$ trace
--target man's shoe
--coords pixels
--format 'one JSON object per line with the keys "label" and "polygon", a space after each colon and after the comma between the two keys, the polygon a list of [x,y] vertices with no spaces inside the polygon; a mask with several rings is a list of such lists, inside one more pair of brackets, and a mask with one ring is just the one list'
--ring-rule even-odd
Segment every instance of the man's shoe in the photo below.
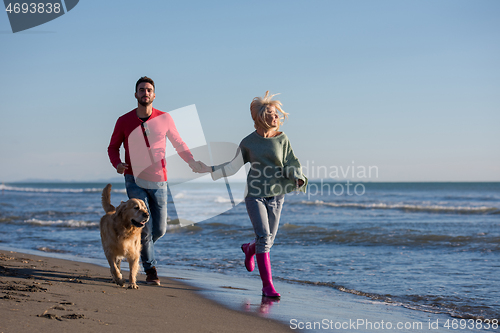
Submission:
{"label": "man's shoe", "polygon": [[146,275],[147,275],[146,279],[146,283],[152,285],[160,285],[160,279],[158,278],[157,271],[155,267],[153,267],[145,271]]}

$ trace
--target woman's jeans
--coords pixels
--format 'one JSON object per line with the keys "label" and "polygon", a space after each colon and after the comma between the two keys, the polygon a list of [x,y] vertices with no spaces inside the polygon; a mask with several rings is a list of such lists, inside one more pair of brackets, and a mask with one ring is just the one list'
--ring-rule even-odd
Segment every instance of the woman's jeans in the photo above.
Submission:
{"label": "woman's jeans", "polygon": [[143,229],[141,235],[141,245],[142,243],[141,257],[142,263],[145,271],[151,268],[157,264],[154,254],[154,243],[166,233],[167,227],[167,182],[161,185],[159,189],[147,189],[139,187],[136,183],[133,175],[125,175],[125,182],[127,194],[130,199],[133,198],[140,199],[144,201],[148,207],[150,215],[150,219]]}
{"label": "woman's jeans", "polygon": [[246,197],[245,202],[248,214],[252,223],[256,237],[256,253],[264,253],[269,252],[274,242],[274,240],[278,230],[280,216],[285,194],[272,197]]}

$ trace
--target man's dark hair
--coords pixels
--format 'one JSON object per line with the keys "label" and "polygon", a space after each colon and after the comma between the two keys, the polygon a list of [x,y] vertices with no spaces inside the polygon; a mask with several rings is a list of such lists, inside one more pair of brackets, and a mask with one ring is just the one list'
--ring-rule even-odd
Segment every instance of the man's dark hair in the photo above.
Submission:
{"label": "man's dark hair", "polygon": [[145,76],[143,77],[142,77],[138,80],[136,84],[135,90],[137,93],[138,85],[141,83],[145,82],[150,83],[153,87],[154,89],[155,87],[154,81],[150,78],[146,76]]}

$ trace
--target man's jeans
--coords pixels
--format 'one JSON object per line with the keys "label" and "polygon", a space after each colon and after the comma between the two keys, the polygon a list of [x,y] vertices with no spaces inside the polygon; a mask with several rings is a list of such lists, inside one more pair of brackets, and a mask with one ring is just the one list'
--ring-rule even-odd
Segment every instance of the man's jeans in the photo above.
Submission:
{"label": "man's jeans", "polygon": [[285,194],[272,197],[246,197],[245,202],[248,214],[252,223],[256,237],[256,253],[264,253],[269,252],[273,244],[278,230],[280,216]]}
{"label": "man's jeans", "polygon": [[148,207],[150,215],[150,219],[143,229],[141,235],[141,241],[142,245],[141,256],[142,263],[145,271],[146,270],[151,268],[157,264],[154,254],[154,243],[166,233],[167,229],[167,182],[162,183],[158,183],[160,189],[147,189],[139,187],[136,183],[133,175],[125,175],[125,182],[127,194],[130,199],[133,198],[140,199],[144,201]]}

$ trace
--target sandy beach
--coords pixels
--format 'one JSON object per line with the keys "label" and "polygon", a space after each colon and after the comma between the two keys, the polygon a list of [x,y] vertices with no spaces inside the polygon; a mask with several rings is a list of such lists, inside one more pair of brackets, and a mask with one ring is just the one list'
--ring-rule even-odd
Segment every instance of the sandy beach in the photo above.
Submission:
{"label": "sandy beach", "polygon": [[[91,264],[0,250],[0,332],[136,332],[144,330],[148,332],[248,332],[249,326],[254,331],[283,332],[292,331],[287,326],[276,321],[248,313],[231,310],[198,295],[196,288],[174,280],[161,277],[161,286],[151,286],[140,284],[140,290],[131,290],[119,287],[111,283],[110,274],[107,268]],[[144,281],[144,276],[139,276],[139,280]]]}

